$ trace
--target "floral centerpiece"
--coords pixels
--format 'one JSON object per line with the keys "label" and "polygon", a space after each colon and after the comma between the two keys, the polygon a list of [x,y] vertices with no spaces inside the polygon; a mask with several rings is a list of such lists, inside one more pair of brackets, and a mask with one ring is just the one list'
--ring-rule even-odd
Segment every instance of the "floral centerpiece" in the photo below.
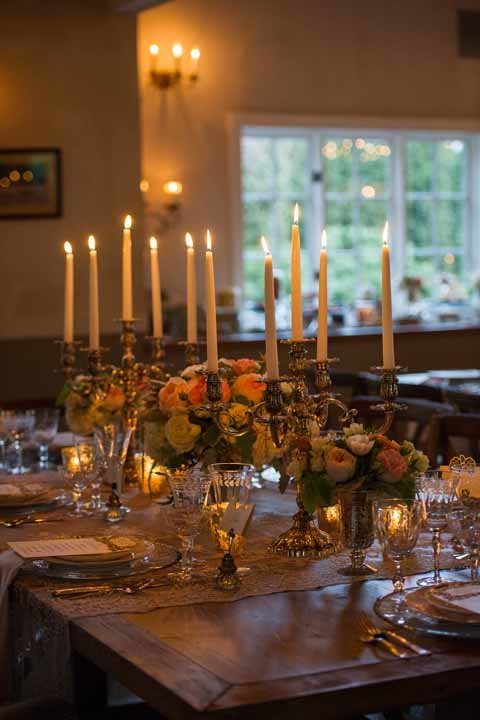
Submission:
{"label": "floral centerpiece", "polygon": [[223,402],[228,403],[228,410],[222,416],[222,423],[230,426],[239,435],[222,433],[211,414],[204,408],[207,403],[205,364],[188,366],[180,375],[172,377],[161,388],[153,406],[149,407],[143,417],[145,451],[159,464],[172,468],[200,463],[205,466],[214,462],[251,462],[259,450],[259,429],[251,420],[250,412],[254,406],[263,401],[265,389],[262,373],[263,364],[253,359],[245,358],[236,360],[219,360]]}
{"label": "floral centerpiece", "polygon": [[107,385],[103,388],[94,384],[88,375],[77,375],[71,382],[64,385],[57,399],[57,405],[64,405],[67,425],[72,432],[82,435],[90,435],[96,427],[102,427],[109,423],[116,422],[120,419],[125,400],[125,396],[121,386],[113,383]]}
{"label": "floral centerpiece", "polygon": [[305,441],[305,447],[296,447],[286,460],[285,471],[288,475],[293,476],[301,483],[303,504],[308,511],[313,512],[317,506],[333,504],[337,491],[371,490],[376,496],[413,497],[415,490],[415,474],[426,470],[429,464],[428,458],[409,441],[398,443],[380,434],[366,431],[363,425],[354,422],[341,433],[331,433],[321,434],[314,429],[312,438]]}

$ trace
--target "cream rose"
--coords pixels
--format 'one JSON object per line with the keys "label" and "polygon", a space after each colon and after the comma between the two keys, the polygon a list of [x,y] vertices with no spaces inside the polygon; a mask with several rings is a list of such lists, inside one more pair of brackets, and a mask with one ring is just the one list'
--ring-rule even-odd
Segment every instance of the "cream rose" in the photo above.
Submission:
{"label": "cream rose", "polygon": [[328,477],[336,483],[341,483],[346,482],[352,478],[355,472],[357,461],[353,455],[345,449],[336,447],[330,447],[325,453],[325,465]]}
{"label": "cream rose", "polygon": [[374,445],[374,440],[371,440],[368,435],[364,434],[350,435],[346,440],[347,445],[350,451],[355,455],[360,456],[364,456],[370,452]]}

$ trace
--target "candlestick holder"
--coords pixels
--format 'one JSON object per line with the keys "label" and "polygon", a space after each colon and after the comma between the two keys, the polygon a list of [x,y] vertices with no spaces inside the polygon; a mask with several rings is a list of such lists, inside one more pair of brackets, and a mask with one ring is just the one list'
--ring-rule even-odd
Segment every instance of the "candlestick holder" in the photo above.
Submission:
{"label": "candlestick holder", "polygon": [[247,434],[251,428],[253,421],[253,411],[248,407],[246,414],[246,423],[240,428],[236,428],[229,412],[231,406],[231,402],[222,402],[222,382],[218,371],[210,371],[206,369],[206,392],[207,402],[198,408],[209,414],[222,434],[233,437],[240,437]]}
{"label": "candlestick holder", "polygon": [[393,368],[385,368],[381,366],[376,366],[370,369],[376,373],[381,374],[380,395],[383,401],[382,403],[371,406],[372,410],[384,414],[384,421],[375,431],[380,434],[386,434],[390,429],[397,412],[405,410],[407,405],[395,402],[399,394],[397,373],[406,371],[407,368],[398,365]]}
{"label": "candlestick holder", "polygon": [[284,401],[281,386],[281,379],[268,379],[267,377],[266,382],[265,399],[254,408],[253,415],[254,421],[269,427],[271,437],[276,447],[280,448],[284,445],[288,431],[289,423],[289,415],[282,411],[284,407]]}
{"label": "candlestick holder", "polygon": [[184,347],[185,361],[187,367],[193,365],[201,364],[200,363],[199,343],[191,343],[187,341],[181,341],[177,344]]}
{"label": "candlestick holder", "polygon": [[[294,447],[292,454],[292,459],[297,461],[302,468],[305,464],[310,444],[310,422],[316,418],[315,399],[310,396],[306,382],[306,371],[311,362],[308,358],[308,352],[306,344],[313,340],[301,341],[287,341],[289,348],[289,369],[292,375],[285,379],[292,383],[292,394],[288,410],[287,428],[283,435],[284,442],[288,439]],[[296,497],[297,511],[294,515],[292,527],[277,538],[270,546],[271,551],[280,554],[284,554],[293,557],[324,557],[335,552],[335,546],[329,536],[314,525],[313,516],[304,507],[302,495],[302,483],[296,478]]]}
{"label": "candlestick holder", "polygon": [[63,374],[67,383],[71,381],[76,371],[75,366],[76,352],[76,348],[82,344],[78,341],[66,342],[62,340],[55,340],[55,344],[59,345],[60,351],[59,368],[55,371]]}
{"label": "candlestick holder", "polygon": [[152,345],[151,364],[150,366],[151,370],[150,374],[154,380],[163,381],[168,380],[168,376],[166,358],[165,345],[163,337],[147,336],[146,338]]}
{"label": "candlestick holder", "polygon": [[341,400],[339,395],[332,392],[332,382],[329,370],[331,364],[340,362],[338,358],[329,358],[323,361],[315,361],[316,370],[315,373],[315,384],[318,391],[317,402],[315,413],[317,421],[320,427],[323,428],[328,424],[329,411],[331,407],[336,407],[342,411],[338,421],[344,424],[354,419],[357,414],[357,409],[349,409],[347,405]]}

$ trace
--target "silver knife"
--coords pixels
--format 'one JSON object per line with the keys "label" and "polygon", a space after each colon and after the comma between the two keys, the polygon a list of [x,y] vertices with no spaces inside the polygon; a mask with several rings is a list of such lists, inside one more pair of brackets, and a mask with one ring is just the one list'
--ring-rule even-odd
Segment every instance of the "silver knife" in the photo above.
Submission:
{"label": "silver knife", "polygon": [[403,636],[391,630],[382,630],[381,633],[383,635],[388,639],[401,645],[409,649],[417,654],[422,656],[426,656],[431,655],[431,652],[427,649],[409,640]]}

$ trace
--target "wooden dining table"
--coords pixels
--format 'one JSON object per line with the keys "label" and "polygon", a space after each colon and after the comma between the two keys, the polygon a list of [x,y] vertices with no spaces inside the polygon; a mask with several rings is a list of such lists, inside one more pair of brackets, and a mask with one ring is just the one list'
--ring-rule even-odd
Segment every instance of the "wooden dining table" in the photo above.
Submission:
{"label": "wooden dining table", "polygon": [[[79,687],[91,682],[90,670],[95,678],[94,687],[101,687],[103,673],[111,675],[166,718],[286,718],[316,715],[324,720],[354,717],[369,712],[402,707],[410,704],[439,703],[480,688],[480,642],[415,636],[416,642],[431,650],[431,656],[410,656],[406,659],[394,658],[377,645],[365,644],[360,639],[359,611],[371,614],[375,599],[391,590],[391,581],[370,579],[348,585],[340,584],[317,590],[283,593],[242,599],[237,602],[209,603],[161,609],[142,614],[111,615],[73,620],[71,628],[72,647],[81,660],[80,667],[84,675]],[[407,584],[414,585],[417,578],[411,577]],[[446,576],[459,578],[459,572]]]}
{"label": "wooden dining table", "polygon": [[[65,623],[72,658],[74,699],[79,707],[98,710],[106,705],[112,678],[165,717],[172,720],[191,718],[286,718],[317,715],[323,720],[350,718],[387,708],[394,709],[411,704],[449,702],[480,687],[480,641],[437,638],[416,634],[415,641],[432,651],[430,656],[409,655],[407,659],[396,658],[377,645],[362,643],[360,613],[364,612],[377,621],[373,608],[376,599],[392,591],[392,580],[371,578],[348,582],[334,571],[333,582],[325,577],[329,560],[306,560],[291,558],[286,564],[298,569],[293,576],[316,572],[314,588],[297,590],[282,585],[273,590],[245,596],[216,592],[215,601],[196,600],[196,587],[193,583],[188,599],[146,611],[125,612],[122,597],[111,595],[106,611],[74,615],[72,601],[67,600],[51,605],[50,589],[20,576],[13,589],[13,602],[20,597],[19,623],[23,623],[33,604],[40,613],[33,623],[35,634],[44,616],[48,623],[54,615]],[[131,513],[128,523],[141,522],[142,527],[159,527],[160,511],[148,507]],[[32,536],[38,531],[27,524],[21,528],[0,530],[0,541]],[[273,505],[278,495],[259,492],[256,523],[262,528],[261,504],[262,500],[277,513],[283,504]],[[52,533],[74,532],[75,525],[69,520],[49,526]],[[254,568],[256,574],[271,575],[265,553]],[[467,570],[445,570],[446,579],[467,579]],[[282,498],[287,513],[294,507],[294,496]],[[408,576],[406,585],[414,587],[419,574]],[[42,646],[35,662],[42,662]],[[285,577],[285,565],[280,565],[281,577]],[[429,550],[421,550],[428,560],[430,566]],[[469,716],[456,714],[462,720]]]}

